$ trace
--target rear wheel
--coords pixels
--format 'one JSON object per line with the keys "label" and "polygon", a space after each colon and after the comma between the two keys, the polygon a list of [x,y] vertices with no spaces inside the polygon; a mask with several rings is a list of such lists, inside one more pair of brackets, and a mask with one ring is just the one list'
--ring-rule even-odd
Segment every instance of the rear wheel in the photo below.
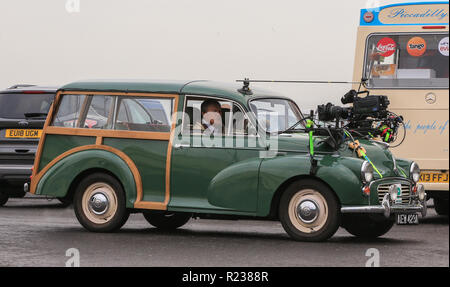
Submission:
{"label": "rear wheel", "polygon": [[0,207],[6,204],[9,198],[8,194],[5,193],[0,191]]}
{"label": "rear wheel", "polygon": [[365,238],[376,238],[381,236],[385,234],[392,228],[394,224],[394,220],[388,219],[381,215],[354,214],[347,214],[343,216],[343,227],[351,234],[358,237]]}
{"label": "rear wheel", "polygon": [[82,180],[75,193],[74,200],[74,208],[76,216],[81,225],[91,232],[112,232],[121,228],[125,223],[129,216],[129,212],[126,208],[126,202],[124,190],[119,182],[113,177],[109,175],[101,173],[97,173],[89,176]]}
{"label": "rear wheel", "polygon": [[312,180],[304,180],[291,184],[281,197],[279,208],[279,217],[283,227],[290,237],[296,240],[303,241],[323,241],[329,239],[337,231],[340,221],[339,205],[338,200],[333,192],[324,184],[320,182]]}
{"label": "rear wheel", "polygon": [[160,229],[167,230],[173,230],[178,228],[184,225],[189,221],[193,214],[187,213],[174,213],[166,212],[148,211],[144,211],[143,214],[144,218],[153,226]]}
{"label": "rear wheel", "polygon": [[438,198],[434,197],[436,198],[433,198],[435,209],[436,212],[440,215],[444,215],[448,216],[449,214],[449,201],[448,199]]}

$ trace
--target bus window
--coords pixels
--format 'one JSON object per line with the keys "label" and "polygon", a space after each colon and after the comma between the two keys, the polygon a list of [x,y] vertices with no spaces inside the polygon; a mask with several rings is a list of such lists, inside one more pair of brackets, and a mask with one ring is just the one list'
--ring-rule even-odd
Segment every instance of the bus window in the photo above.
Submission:
{"label": "bus window", "polygon": [[406,89],[417,88],[423,88],[440,89],[449,87],[448,33],[403,33],[381,34],[376,33],[368,36],[366,43],[364,74],[368,81],[368,88],[402,88]]}

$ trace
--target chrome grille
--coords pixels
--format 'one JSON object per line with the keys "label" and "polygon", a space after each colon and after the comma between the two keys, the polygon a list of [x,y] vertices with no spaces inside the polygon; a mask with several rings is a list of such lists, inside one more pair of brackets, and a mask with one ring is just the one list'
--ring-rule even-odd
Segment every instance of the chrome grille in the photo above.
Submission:
{"label": "chrome grille", "polygon": [[[404,204],[408,204],[410,201],[411,191],[410,184],[401,184],[402,193],[401,199],[401,203]],[[389,187],[393,184],[380,184],[377,189],[378,193],[379,202],[381,203],[385,194],[389,192]]]}

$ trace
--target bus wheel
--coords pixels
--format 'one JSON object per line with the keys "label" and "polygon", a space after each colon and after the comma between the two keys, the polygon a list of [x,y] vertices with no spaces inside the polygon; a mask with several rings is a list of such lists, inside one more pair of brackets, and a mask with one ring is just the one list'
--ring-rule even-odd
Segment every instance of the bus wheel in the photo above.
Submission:
{"label": "bus wheel", "polygon": [[126,200],[124,191],[120,183],[113,177],[109,175],[101,173],[97,173],[86,177],[81,182],[76,190],[73,203],[76,216],[81,225],[88,230],[94,232],[112,232],[121,228],[126,222],[129,216],[129,212],[126,208]]}
{"label": "bus wheel", "polygon": [[338,229],[340,222],[339,204],[335,195],[325,184],[312,180],[303,180],[291,184],[283,194],[280,200],[279,211],[279,217],[283,227],[290,237],[299,241],[323,241],[329,239]]}
{"label": "bus wheel", "polygon": [[193,214],[187,213],[174,213],[166,212],[148,211],[144,211],[143,214],[144,218],[153,226],[160,229],[167,230],[173,230],[178,228],[184,225],[189,221]]}
{"label": "bus wheel", "polygon": [[366,238],[376,238],[381,236],[385,234],[392,228],[394,224],[394,220],[388,219],[381,215],[354,214],[345,214],[342,219],[342,226],[351,234],[357,237]]}
{"label": "bus wheel", "polygon": [[0,207],[6,204],[9,198],[8,194],[5,193],[0,191]]}
{"label": "bus wheel", "polygon": [[434,197],[433,199],[435,208],[435,211],[440,215],[444,215],[448,216],[449,214],[449,201],[448,199],[438,198]]}

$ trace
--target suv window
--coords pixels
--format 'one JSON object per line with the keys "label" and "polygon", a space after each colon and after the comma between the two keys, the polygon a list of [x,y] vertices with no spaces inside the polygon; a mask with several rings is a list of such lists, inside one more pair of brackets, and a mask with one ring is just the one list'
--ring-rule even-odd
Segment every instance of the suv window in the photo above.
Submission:
{"label": "suv window", "polygon": [[54,98],[54,94],[36,94],[14,93],[6,93],[4,94],[0,93],[0,118],[15,119],[22,119],[26,118],[25,114],[30,115],[39,115],[45,118],[45,117],[48,112]]}

